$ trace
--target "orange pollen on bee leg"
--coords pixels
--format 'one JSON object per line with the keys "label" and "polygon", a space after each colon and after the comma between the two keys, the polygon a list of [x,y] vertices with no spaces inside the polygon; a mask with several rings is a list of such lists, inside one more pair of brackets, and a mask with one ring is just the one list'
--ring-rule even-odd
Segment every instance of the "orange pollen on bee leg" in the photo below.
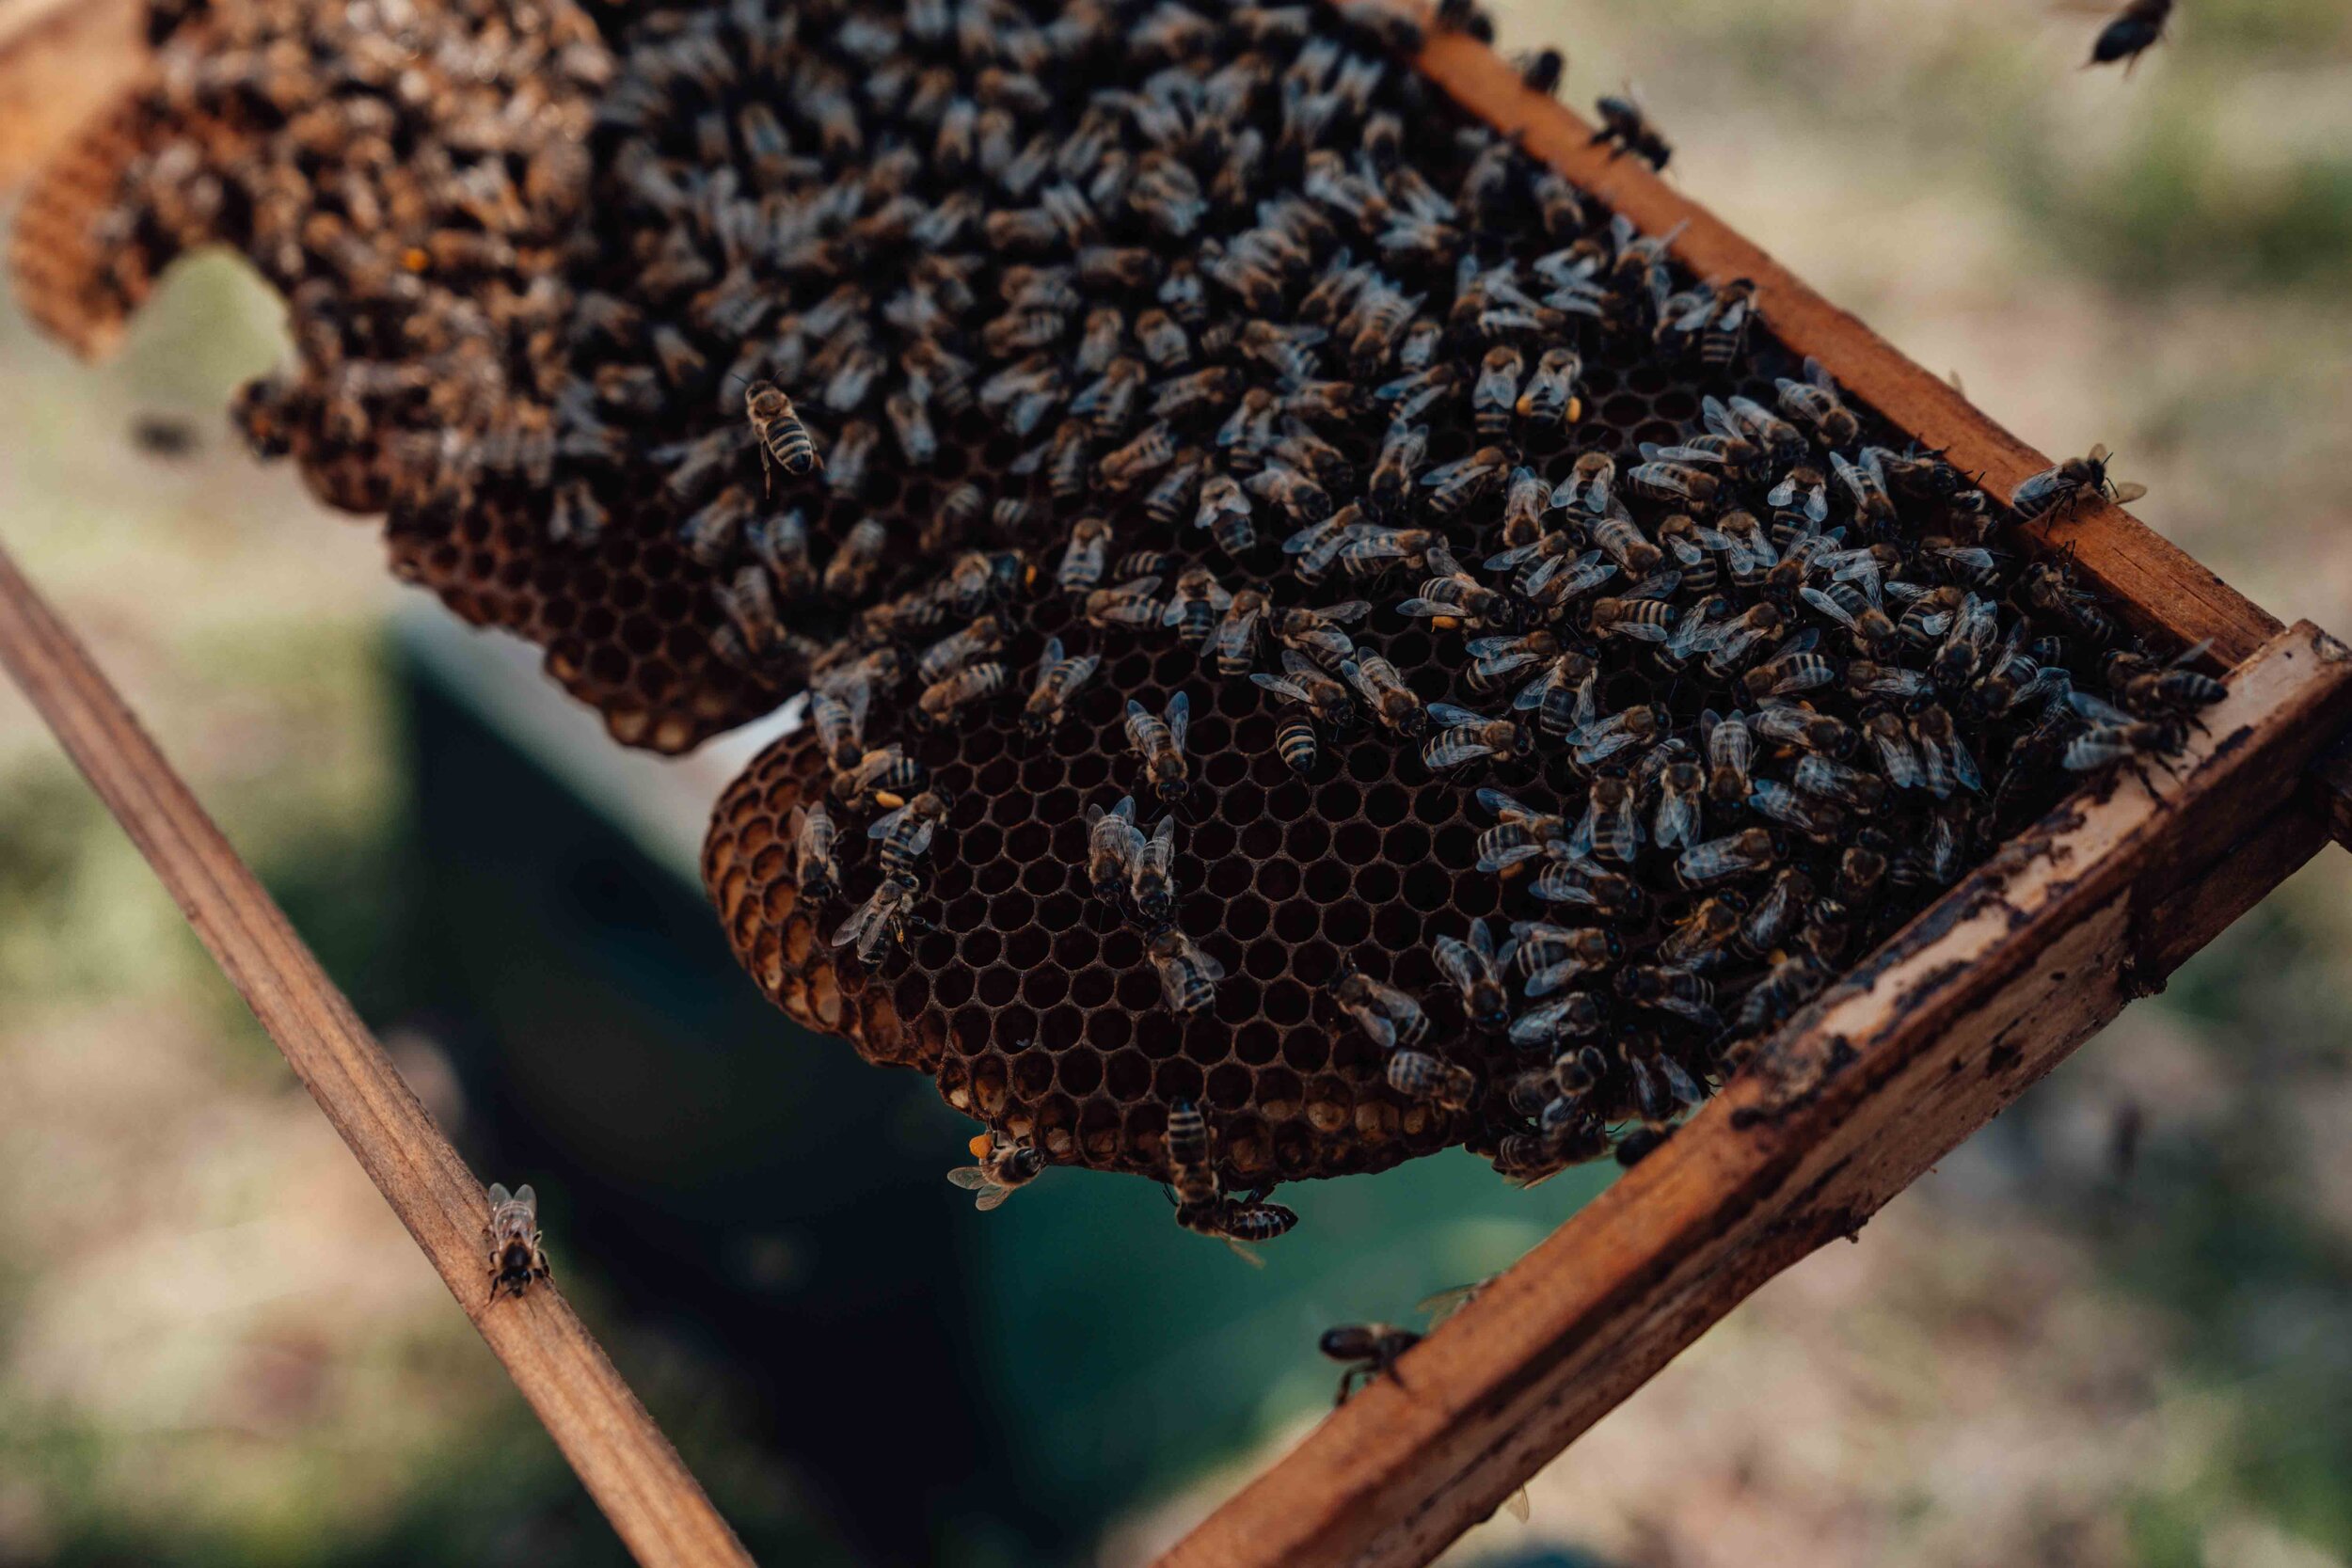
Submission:
{"label": "orange pollen on bee leg", "polygon": [[993,1148],[993,1134],[987,1132],[983,1132],[969,1138],[967,1146],[970,1154],[977,1160],[985,1160]]}

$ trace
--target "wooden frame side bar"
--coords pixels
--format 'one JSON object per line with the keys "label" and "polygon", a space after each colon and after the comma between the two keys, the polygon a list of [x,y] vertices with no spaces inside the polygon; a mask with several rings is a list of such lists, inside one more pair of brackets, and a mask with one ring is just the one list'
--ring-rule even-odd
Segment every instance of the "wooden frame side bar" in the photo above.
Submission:
{"label": "wooden frame side bar", "polygon": [[0,659],[151,865],[359,1164],[399,1216],[639,1562],[654,1567],[748,1563],[752,1560],[584,1325],[550,1284],[492,1305],[483,1234],[488,1212],[484,1190],[279,911],[79,644],[0,547]]}
{"label": "wooden frame side bar", "polygon": [[2009,846],[1784,1029],[1681,1132],[1574,1217],[1402,1361],[1403,1383],[1376,1380],[1166,1556],[1162,1568],[1423,1564],[1765,1280],[1830,1239],[1853,1234],[1882,1205],[2262,896],[2327,841],[2328,809],[2305,768],[2352,717],[2352,649],[2305,623],[2278,636],[2234,675],[2230,695],[2155,791],[2122,776],[2103,800],[2072,800]]}
{"label": "wooden frame side bar", "polygon": [[[1770,256],[1630,157],[1611,158],[1607,148],[1592,144],[1590,125],[1551,97],[1530,89],[1507,62],[1466,34],[1432,31],[1415,64],[1464,109],[1518,140],[1525,150],[1654,235],[1682,228],[1672,250],[1694,274],[1713,281],[1745,277],[1757,284],[1765,323],[1792,352],[1820,358],[1848,393],[2006,498],[2020,480],[2052,466],[2049,459],[1997,424],[1947,384],[1910,360],[1856,318],[1822,298]],[[2233,667],[2277,633],[2280,624],[2185,552],[2110,503],[2084,506],[2027,542],[2039,548],[2074,551],[2077,572],[2106,592],[2133,625],[2185,644],[2210,639],[2220,665]]]}

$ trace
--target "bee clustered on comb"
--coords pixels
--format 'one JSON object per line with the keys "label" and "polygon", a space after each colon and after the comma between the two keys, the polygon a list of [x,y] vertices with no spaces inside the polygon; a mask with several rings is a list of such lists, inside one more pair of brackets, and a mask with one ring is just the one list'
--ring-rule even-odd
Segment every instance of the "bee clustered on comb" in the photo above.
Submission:
{"label": "bee clustered on comb", "polygon": [[[1646,238],[1449,104],[1390,54],[1413,29],[1385,10],[1123,4],[736,4],[617,13],[601,63],[572,74],[598,127],[540,272],[459,271],[449,290],[485,322],[425,379],[462,388],[435,443],[419,389],[371,398],[428,357],[388,339],[351,348],[353,272],[306,253],[274,271],[294,300],[304,396],[262,396],[310,468],[329,467],[330,386],[357,383],[371,499],[453,603],[550,643],[550,662],[629,739],[684,746],[808,679],[818,722],[762,754],[718,804],[704,871],[738,955],[772,1000],[877,1060],[921,1069],[995,1137],[971,1181],[994,1199],[1050,1163],[1186,1178],[1193,1227],[1278,1234],[1287,1210],[1214,1196],[1365,1170],[1463,1143],[1519,1179],[1651,1143],[1764,1033],[2087,769],[2167,752],[2210,681],[2143,658],[2058,564],[2017,565],[1984,546],[2007,515],[1933,454],[1913,451],[1773,342],[1744,284],[1693,282]],[[2020,493],[2040,512],[2113,488],[2095,452]],[[800,420],[822,463],[777,475],[759,420]],[[540,590],[568,623],[469,600],[596,577],[605,587]],[[1209,1174],[1170,1155],[1168,1124],[1205,1121]],[[246,139],[272,168],[309,169],[279,128]],[[460,162],[472,185],[529,177],[511,154]]]}

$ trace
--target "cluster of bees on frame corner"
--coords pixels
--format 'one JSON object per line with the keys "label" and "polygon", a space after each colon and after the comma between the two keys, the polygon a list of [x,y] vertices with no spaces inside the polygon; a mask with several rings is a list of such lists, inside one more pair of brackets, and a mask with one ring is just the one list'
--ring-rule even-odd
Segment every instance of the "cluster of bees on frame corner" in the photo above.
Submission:
{"label": "cluster of bees on frame corner", "polygon": [[[1751,1039],[1821,990],[1844,957],[1961,873],[1993,830],[2004,789],[2163,759],[2221,689],[2194,662],[2137,647],[2057,561],[2017,565],[1992,545],[1996,528],[2137,493],[2109,479],[2103,447],[2024,482],[2001,505],[1933,451],[1884,445],[1818,365],[1756,379],[1755,336],[1771,305],[1743,281],[1681,275],[1662,235],[1642,235],[1501,140],[1462,125],[1433,183],[1408,149],[1395,51],[1421,26],[1375,0],[1323,20],[1302,7],[1075,4],[1041,24],[1003,0],[813,7],[765,69],[824,87],[717,128],[660,124],[680,80],[712,64],[713,35],[654,11],[601,112],[624,222],[706,237],[716,261],[665,257],[707,337],[730,319],[759,324],[727,371],[678,325],[608,293],[576,345],[599,365],[556,402],[547,462],[593,470],[618,422],[694,380],[733,416],[655,452],[687,551],[712,570],[722,653],[760,673],[804,670],[832,787],[794,816],[793,867],[804,895],[839,897],[850,851],[867,841],[882,879],[829,932],[845,956],[876,964],[921,917],[926,859],[956,805],[883,722],[932,735],[1009,698],[1041,736],[1073,721],[1107,650],[1126,639],[1192,648],[1207,680],[1248,682],[1280,708],[1280,759],[1311,781],[1337,749],[1382,736],[1482,812],[1477,869],[1506,879],[1529,917],[1437,936],[1431,956],[1468,1022],[1517,1053],[1497,1166],[1522,1182],[1615,1149],[1629,1163],[1655,1145]],[[1194,792],[1186,691],[1153,709],[1127,700],[1115,722],[1136,787],[1089,810],[1085,874],[1096,899],[1139,927],[1169,1010],[1200,1012],[1226,975],[1214,938],[1175,919],[1179,811]],[[814,487],[850,502],[874,466],[922,467],[943,446],[931,421],[975,412],[1009,442],[1025,494],[948,485],[913,556],[872,517],[839,531],[792,503]],[[1350,961],[1327,985],[1328,1005],[1378,1048],[1396,1095],[1458,1108],[1485,1090],[1410,992]],[[1180,1225],[1231,1241],[1268,1240],[1296,1222],[1263,1190],[1226,1191],[1211,1117],[1183,1099],[1169,1105],[1165,1150]],[[1581,445],[1587,372],[1604,363],[1715,385],[1673,439]],[[591,545],[615,511],[592,478],[548,477],[521,447],[464,459],[545,492],[550,540]],[[699,139],[753,167],[783,255],[772,277],[722,212],[742,187],[687,179],[679,148]],[[532,1190],[493,1191],[494,1285],[516,1295],[546,1275]],[[1126,55],[1134,68],[1047,138],[1056,52]],[[953,1179],[993,1208],[1048,1164],[1033,1145],[989,1136]],[[1476,703],[1428,698],[1367,629],[1422,625]],[[795,250],[855,227],[920,259],[858,285]],[[999,657],[1031,595],[1059,595],[1098,645],[1052,641],[1020,672]],[[340,415],[265,381],[242,402],[258,447],[285,451],[288,425]],[[1638,103],[1604,99],[1596,140],[1662,167],[1670,146]],[[2132,60],[2160,37],[2169,1],[2137,0],[2099,36],[2093,61]],[[1326,1338],[1340,1359],[1385,1367],[1410,1332],[1365,1324]],[[907,188],[918,146],[957,172],[955,193],[924,200]],[[838,637],[794,630],[797,606],[836,605]],[[891,102],[861,104],[835,87],[854,62]],[[1613,705],[1608,677],[1632,671],[1657,699]],[[1485,19],[1449,0],[1431,24],[1485,34]],[[1558,86],[1557,55],[1525,62],[1531,87]],[[932,65],[892,70],[912,41]]]}

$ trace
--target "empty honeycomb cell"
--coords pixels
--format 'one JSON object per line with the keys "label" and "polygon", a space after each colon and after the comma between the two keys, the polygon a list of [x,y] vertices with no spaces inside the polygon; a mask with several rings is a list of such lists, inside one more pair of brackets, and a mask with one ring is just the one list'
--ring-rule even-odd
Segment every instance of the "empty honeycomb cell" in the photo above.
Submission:
{"label": "empty honeycomb cell", "polygon": [[1331,1041],[1322,1031],[1301,1029],[1294,1031],[1285,1036],[1281,1050],[1281,1058],[1288,1067],[1302,1074],[1317,1071],[1324,1068],[1330,1060]]}
{"label": "empty honeycomb cell", "polygon": [[1320,904],[1328,905],[1348,895],[1353,885],[1349,867],[1340,860],[1321,860],[1304,869],[1303,887],[1306,896]]}
{"label": "empty honeycomb cell", "polygon": [[1323,936],[1337,946],[1349,949],[1363,942],[1370,933],[1372,911],[1361,904],[1350,901],[1332,905],[1324,911],[1321,926]]}
{"label": "empty honeycomb cell", "polygon": [[1357,897],[1377,908],[1387,905],[1398,893],[1401,881],[1401,874],[1396,865],[1386,859],[1368,863],[1360,866],[1356,874],[1354,888]]}
{"label": "empty honeycomb cell", "polygon": [[1039,966],[1024,971],[1020,993],[1024,1001],[1034,1006],[1049,1006],[1063,1000],[1070,993],[1072,982],[1068,972],[1057,966],[1041,962]]}
{"label": "empty honeycomb cell", "polygon": [[1341,861],[1352,866],[1367,866],[1375,863],[1381,851],[1381,834],[1368,822],[1357,821],[1343,824],[1333,836],[1333,851]]}
{"label": "empty honeycomb cell", "polygon": [[1248,822],[1238,832],[1237,843],[1239,853],[1252,861],[1265,861],[1279,852],[1284,844],[1284,832],[1279,823],[1264,819]]}
{"label": "empty honeycomb cell", "polygon": [[[1066,1010],[1047,1015],[1045,1031],[1041,1038],[1049,1042],[1057,1064],[1057,1083],[1069,1094],[1082,1098],[1091,1094],[1103,1084],[1104,1060],[1098,1053],[1077,1046],[1075,1040],[1083,1022]],[[1057,1039],[1063,1031],[1056,1021],[1070,1017],[1069,1039]]]}
{"label": "empty honeycomb cell", "polygon": [[1208,893],[1219,898],[1230,899],[1246,891],[1251,883],[1251,866],[1248,861],[1239,856],[1230,854],[1210,861],[1205,885]]}
{"label": "empty honeycomb cell", "polygon": [[1360,809],[1361,800],[1359,791],[1352,784],[1343,780],[1334,780],[1323,786],[1317,803],[1318,809],[1327,821],[1345,822],[1357,816]]}
{"label": "empty honeycomb cell", "polygon": [[1238,836],[1237,831],[1232,822],[1220,816],[1197,824],[1189,834],[1190,857],[1195,864],[1219,865],[1234,857]]}
{"label": "empty honeycomb cell", "polygon": [[[1251,1103],[1256,1076],[1247,1068],[1236,1063],[1228,1062],[1209,1069],[1204,1083],[1204,1093],[1208,1106],[1226,1111],[1237,1111]],[[1229,1148],[1227,1158],[1237,1158]],[[1232,1136],[1229,1124],[1228,1138]]]}
{"label": "empty honeycomb cell", "polygon": [[[1297,894],[1302,881],[1296,864],[1270,848],[1259,856],[1252,885],[1259,897],[1278,908],[1278,926],[1279,913],[1279,906]],[[1248,852],[1245,843],[1244,853]]]}
{"label": "empty honeycomb cell", "polygon": [[1377,828],[1388,829],[1405,820],[1411,803],[1409,792],[1396,784],[1378,784],[1367,792],[1363,808],[1367,819]]}
{"label": "empty honeycomb cell", "polygon": [[988,927],[971,929],[961,940],[961,958],[975,971],[984,970],[993,965],[1003,952],[1004,939],[997,930]]}
{"label": "empty honeycomb cell", "polygon": [[1070,875],[1069,868],[1064,862],[1049,856],[1031,861],[1020,875],[1019,885],[1032,897],[1043,899],[1061,891],[1067,883]]}
{"label": "empty honeycomb cell", "polygon": [[1200,765],[1201,778],[1211,789],[1220,792],[1229,791],[1250,775],[1252,763],[1249,757],[1234,752],[1223,752],[1206,758]]}
{"label": "empty honeycomb cell", "polygon": [[1330,841],[1330,828],[1321,817],[1308,816],[1292,820],[1283,830],[1283,847],[1290,858],[1303,865],[1314,862],[1326,852]]}
{"label": "empty honeycomb cell", "polygon": [[1199,1101],[1203,1093],[1204,1079],[1201,1068],[1191,1061],[1173,1060],[1160,1062],[1153,1070],[1152,1085],[1153,1094],[1164,1103],[1173,1103],[1179,1101]]}
{"label": "empty honeycomb cell", "polygon": [[1268,1022],[1277,1016],[1270,1006],[1265,1019],[1244,1024],[1233,1032],[1232,1055],[1236,1061],[1253,1067],[1262,1067],[1274,1060],[1281,1042],[1280,1031]]}
{"label": "empty honeycomb cell", "polygon": [[[1259,941],[1251,942],[1244,955],[1243,969],[1252,977],[1263,982],[1273,982],[1286,974],[1291,960],[1291,949],[1278,941]],[[1240,933],[1231,932],[1238,938]]]}
{"label": "empty honeycomb cell", "polygon": [[976,990],[976,998],[981,1006],[992,1008],[1000,1008],[1012,1002],[1019,993],[1021,985],[1021,971],[1000,963],[980,972]]}
{"label": "empty honeycomb cell", "polygon": [[[1282,901],[1275,904],[1273,929],[1275,935],[1283,942],[1296,944],[1310,941],[1320,928],[1319,914],[1313,903],[1286,895],[1281,895]],[[1285,863],[1275,863],[1294,879],[1299,876],[1296,868]]]}
{"label": "empty honeycomb cell", "polygon": [[1422,922],[1413,910],[1400,904],[1386,904],[1376,910],[1372,922],[1372,938],[1380,946],[1393,950],[1413,944],[1419,940],[1422,929]]}
{"label": "empty honeycomb cell", "polygon": [[1226,935],[1236,942],[1252,942],[1265,932],[1271,924],[1272,912],[1265,901],[1255,896],[1239,896],[1227,905],[1224,912],[1223,928]]}

